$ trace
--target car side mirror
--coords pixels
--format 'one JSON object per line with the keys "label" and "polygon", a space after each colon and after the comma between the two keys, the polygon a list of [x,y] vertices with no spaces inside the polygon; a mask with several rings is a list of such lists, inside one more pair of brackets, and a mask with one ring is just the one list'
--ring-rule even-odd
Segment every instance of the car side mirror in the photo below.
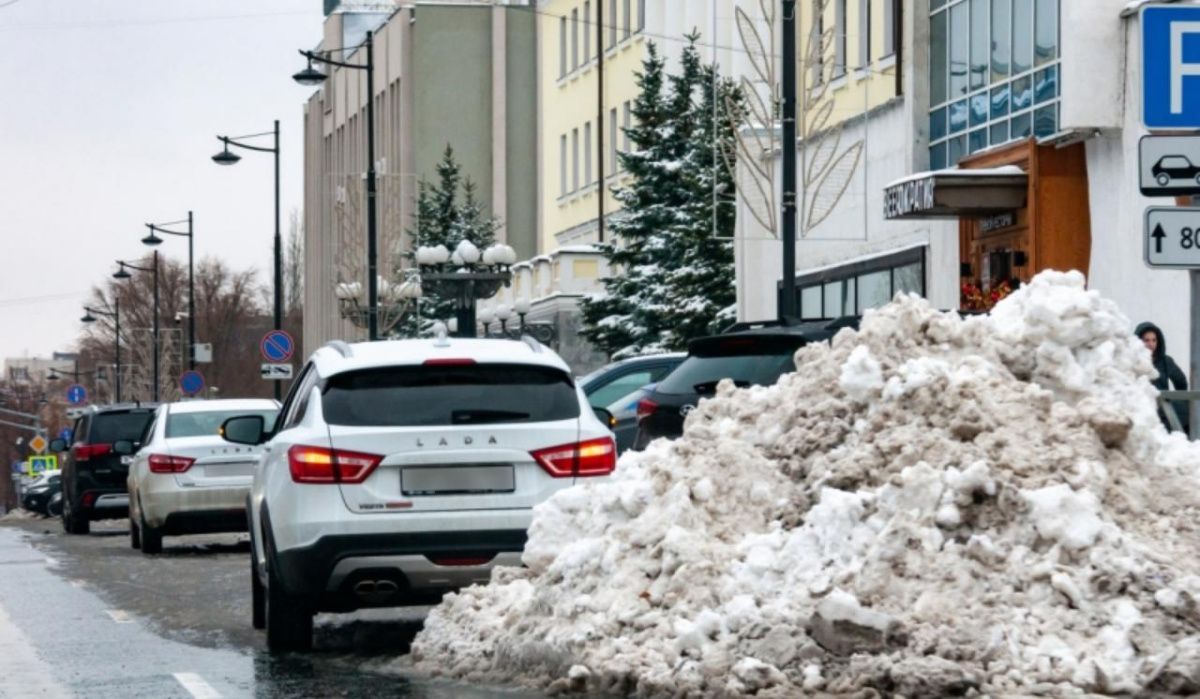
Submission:
{"label": "car side mirror", "polygon": [[598,420],[600,420],[607,428],[612,429],[616,427],[617,421],[613,414],[605,408],[593,407],[593,411]]}
{"label": "car side mirror", "polygon": [[113,452],[119,455],[132,455],[136,451],[134,443],[128,440],[119,440],[114,443],[112,448]]}
{"label": "car side mirror", "polygon": [[266,437],[265,421],[262,416],[254,415],[250,416],[240,416],[227,419],[221,426],[220,433],[225,440],[232,443],[256,446],[263,443]]}
{"label": "car side mirror", "polygon": [[62,452],[67,450],[67,445],[65,440],[56,438],[50,442],[49,447],[50,452]]}

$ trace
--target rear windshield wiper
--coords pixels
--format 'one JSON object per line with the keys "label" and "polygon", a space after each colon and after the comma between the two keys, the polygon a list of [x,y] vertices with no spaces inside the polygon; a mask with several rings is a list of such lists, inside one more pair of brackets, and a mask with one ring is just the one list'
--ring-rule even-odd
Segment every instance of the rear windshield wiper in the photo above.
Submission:
{"label": "rear windshield wiper", "polygon": [[485,423],[521,420],[530,418],[530,414],[525,412],[500,410],[476,409],[468,409],[464,410],[455,410],[451,412],[451,424]]}
{"label": "rear windshield wiper", "polygon": [[[694,391],[699,394],[710,393],[714,393],[718,384],[722,379],[699,383],[693,386]],[[751,383],[745,380],[731,379],[736,387],[741,388],[749,387]]]}

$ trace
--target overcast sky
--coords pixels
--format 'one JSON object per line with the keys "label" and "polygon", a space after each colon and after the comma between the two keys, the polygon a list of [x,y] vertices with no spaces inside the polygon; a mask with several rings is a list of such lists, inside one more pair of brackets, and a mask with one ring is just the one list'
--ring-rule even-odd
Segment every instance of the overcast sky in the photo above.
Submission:
{"label": "overcast sky", "polygon": [[[311,91],[289,79],[304,63],[295,50],[315,45],[321,36],[321,0],[192,0],[186,3],[157,0],[0,0],[0,239],[0,359],[71,349],[80,328],[81,304],[91,287],[110,276],[115,258],[133,259],[143,254],[144,222],[183,219],[190,208],[196,215],[196,257],[220,256],[236,269],[257,268],[263,282],[270,280],[273,215],[271,155],[246,152],[235,167],[218,167],[209,158],[220,148],[214,134],[238,135],[271,130],[273,119],[281,119],[283,224],[285,237],[289,210],[302,207],[302,103]],[[168,239],[162,253],[186,261],[186,239]]]}

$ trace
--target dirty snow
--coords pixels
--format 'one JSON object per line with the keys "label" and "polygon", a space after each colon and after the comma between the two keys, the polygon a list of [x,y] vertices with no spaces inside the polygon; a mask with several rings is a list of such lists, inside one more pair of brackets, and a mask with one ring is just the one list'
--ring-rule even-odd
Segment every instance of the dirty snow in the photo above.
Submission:
{"label": "dirty snow", "polygon": [[622,458],[615,477],[562,491],[537,508],[522,568],[496,570],[490,583],[446,597],[397,668],[453,678],[509,682],[557,692],[592,692],[644,696],[791,696],[872,689],[921,697],[974,692],[1005,695],[1200,691],[1200,543],[1197,530],[1199,449],[1157,423],[1149,359],[1114,304],[1087,290],[1079,273],[1044,273],[1001,303],[991,315],[966,319],[935,311],[923,300],[905,296],[864,318],[861,331],[844,330],[830,343],[803,348],[796,356],[798,370],[772,387],[735,388],[727,383],[688,417],[685,437]]}

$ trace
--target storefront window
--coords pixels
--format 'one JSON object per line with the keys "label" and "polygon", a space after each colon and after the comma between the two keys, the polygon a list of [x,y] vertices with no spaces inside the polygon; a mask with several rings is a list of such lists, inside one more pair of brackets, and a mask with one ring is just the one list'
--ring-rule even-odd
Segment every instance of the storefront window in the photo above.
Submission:
{"label": "storefront window", "polygon": [[899,292],[909,292],[925,296],[925,247],[918,247],[832,269],[797,277],[802,319],[808,320],[831,319],[849,315],[861,314],[864,310],[886,304]]}
{"label": "storefront window", "polygon": [[1058,131],[1060,0],[943,0],[931,2],[930,113],[930,168],[954,167],[960,159],[985,148],[1032,136],[1050,136]]}

